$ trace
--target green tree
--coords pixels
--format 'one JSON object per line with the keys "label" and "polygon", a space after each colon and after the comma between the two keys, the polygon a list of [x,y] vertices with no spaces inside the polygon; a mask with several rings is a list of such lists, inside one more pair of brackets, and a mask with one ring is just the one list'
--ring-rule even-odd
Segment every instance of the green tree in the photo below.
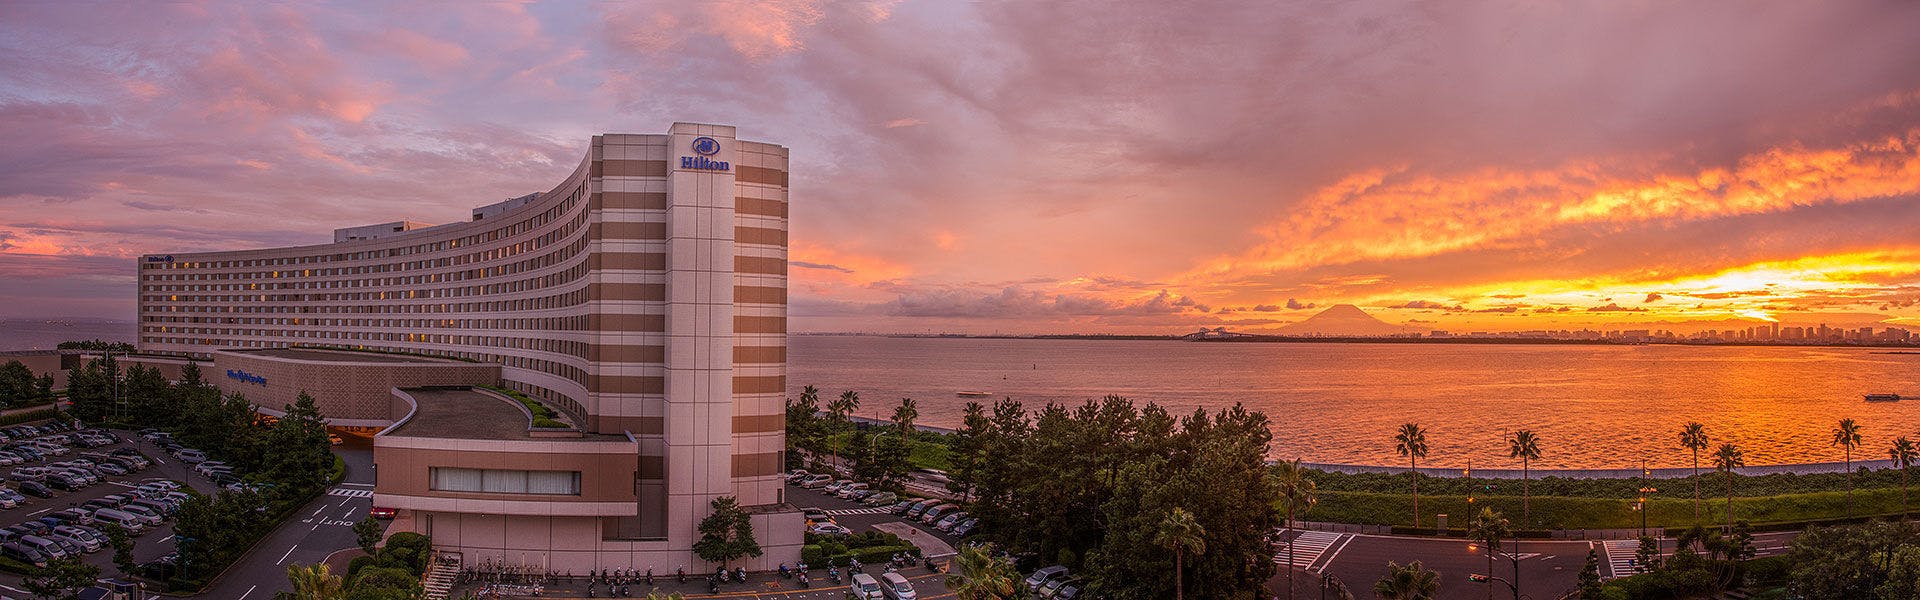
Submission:
{"label": "green tree", "polygon": [[18,360],[13,360],[0,367],[0,406],[9,406],[26,401],[35,397],[34,388],[34,376],[31,369]]}
{"label": "green tree", "polygon": [[1701,503],[1699,485],[1699,476],[1700,453],[1709,447],[1710,443],[1709,437],[1704,430],[1704,426],[1697,422],[1690,422],[1681,430],[1680,439],[1681,446],[1692,451],[1693,465],[1692,481],[1694,489],[1694,505],[1695,521],[1699,520]]}
{"label": "green tree", "polygon": [[1176,598],[1184,598],[1184,557],[1187,552],[1202,554],[1206,552],[1206,532],[1190,512],[1176,506],[1162,520],[1154,538],[1156,544],[1173,552],[1175,557],[1175,578]]}
{"label": "green tree", "polygon": [[962,545],[951,564],[951,568],[945,580],[948,590],[959,600],[1011,600],[1023,596],[1023,579],[1010,559],[996,558],[992,553],[992,545]]}
{"label": "green tree", "polygon": [[989,458],[984,455],[986,437],[990,434],[991,422],[986,418],[982,403],[969,400],[965,408],[962,426],[954,435],[950,445],[949,460],[952,468],[948,475],[947,490],[959,494],[963,502],[971,500],[980,475],[980,466]]}
{"label": "green tree", "polygon": [[1875,588],[1877,597],[1883,600],[1913,600],[1920,597],[1920,546],[1910,545],[1900,545],[1891,553],[1886,576],[1883,582]]}
{"label": "green tree", "polygon": [[1659,567],[1660,545],[1656,538],[1649,536],[1641,536],[1639,540],[1639,544],[1636,550],[1635,563],[1641,572],[1650,572],[1655,570]]}
{"label": "green tree", "polygon": [[265,476],[284,497],[301,497],[328,484],[327,478],[333,463],[333,457],[324,419],[317,409],[315,400],[302,390],[294,404],[286,406],[284,415],[265,434]]}
{"label": "green tree", "polygon": [[1900,470],[1902,495],[1901,500],[1901,515],[1904,520],[1908,512],[1908,472],[1915,461],[1920,458],[1920,452],[1916,452],[1915,444],[1908,437],[1902,436],[1895,440],[1888,451],[1889,458],[1895,467]]}
{"label": "green tree", "polygon": [[347,600],[412,600],[419,597],[423,593],[419,580],[419,575],[404,568],[373,566],[360,569],[354,576],[348,588]]}
{"label": "green tree", "polygon": [[384,536],[385,527],[375,518],[370,515],[353,524],[352,530],[356,537],[357,545],[370,555],[374,553],[376,547]]}
{"label": "green tree", "polygon": [[1397,563],[1389,562],[1387,575],[1375,583],[1374,589],[1377,596],[1383,600],[1431,600],[1437,596],[1439,588],[1439,573],[1425,569],[1420,561],[1416,560],[1403,567]]}
{"label": "green tree", "polygon": [[116,523],[101,521],[96,527],[107,537],[107,546],[113,550],[112,561],[122,576],[132,576],[137,566],[133,554],[135,543],[125,528]]}
{"label": "green tree", "polygon": [[1424,430],[1416,423],[1404,423],[1395,436],[1395,449],[1398,454],[1410,460],[1410,473],[1413,483],[1413,527],[1420,527],[1419,502],[1419,474],[1417,464],[1418,460],[1426,457],[1429,449]]}
{"label": "green tree", "polygon": [[[1490,508],[1484,508],[1469,522],[1469,537],[1479,542],[1487,559],[1487,575],[1492,578],[1494,554],[1500,550],[1502,541],[1512,534],[1509,521]],[[1491,600],[1493,591],[1491,583],[1488,587],[1488,598]],[[1515,566],[1515,585],[1517,586],[1518,565],[1516,561]]]}
{"label": "green tree", "polygon": [[899,435],[910,440],[915,434],[914,424],[919,414],[916,400],[910,398],[902,398],[900,406],[896,407],[892,420]]}
{"label": "green tree", "polygon": [[1832,445],[1842,447],[1848,483],[1847,498],[1847,516],[1851,517],[1853,513],[1853,473],[1851,467],[1851,451],[1862,443],[1861,429],[1851,418],[1840,420],[1832,431]]}
{"label": "green tree", "polygon": [[[1318,502],[1316,483],[1306,476],[1306,469],[1302,467],[1300,458],[1293,461],[1280,461],[1275,464],[1273,472],[1279,498],[1286,514],[1286,528],[1293,529],[1298,516],[1307,512]],[[1291,541],[1287,544],[1288,552],[1287,586],[1289,599],[1294,595],[1293,573],[1296,569],[1291,567],[1295,562],[1295,544]]]}
{"label": "green tree", "polygon": [[832,453],[834,466],[838,469],[840,462],[840,432],[849,428],[849,416],[856,412],[860,405],[860,399],[858,393],[852,390],[847,390],[828,404],[828,411],[831,417],[831,427],[829,431],[832,441]]}
{"label": "green tree", "polygon": [[1723,443],[1713,456],[1715,469],[1723,474],[1726,482],[1727,493],[1726,516],[1726,525],[1729,530],[1732,524],[1733,489],[1733,470],[1745,466],[1743,453],[1738,447],[1730,443]]}
{"label": "green tree", "polygon": [[347,595],[341,578],[330,573],[329,567],[325,563],[312,565],[290,565],[287,569],[287,577],[293,590],[287,597],[293,600],[344,600]]}
{"label": "green tree", "polygon": [[711,503],[712,513],[698,524],[698,530],[701,536],[694,546],[695,553],[703,560],[720,563],[724,567],[733,560],[750,556],[757,557],[764,554],[754,536],[750,515],[739,506],[736,499],[729,496],[714,499]]}
{"label": "green tree", "polygon": [[1876,521],[1862,524],[1809,528],[1794,538],[1787,560],[1790,565],[1789,590],[1804,600],[1848,600],[1876,598],[1875,591],[1888,583],[1902,550],[1912,550],[1919,542],[1912,527],[1903,522]]}
{"label": "green tree", "polygon": [[24,588],[38,598],[53,600],[77,600],[81,591],[93,585],[99,579],[100,569],[76,557],[68,557],[48,561],[48,565],[24,580]]}
{"label": "green tree", "polygon": [[1538,437],[1529,430],[1521,430],[1516,432],[1508,439],[1510,458],[1518,458],[1522,461],[1523,471],[1523,524],[1530,522],[1530,461],[1540,458],[1541,454]]}
{"label": "green tree", "polygon": [[1335,600],[1354,600],[1354,596],[1350,589],[1339,579],[1330,575],[1323,575],[1322,582],[1322,587],[1324,595]]}
{"label": "green tree", "polygon": [[1578,575],[1578,595],[1583,600],[1603,600],[1604,592],[1599,572],[1600,561],[1597,550],[1591,548],[1582,570]]}
{"label": "green tree", "polygon": [[789,399],[786,406],[785,423],[787,433],[785,443],[789,462],[796,462],[800,459],[797,450],[817,451],[818,415],[820,408],[817,388],[810,385],[804,387],[798,401]]}

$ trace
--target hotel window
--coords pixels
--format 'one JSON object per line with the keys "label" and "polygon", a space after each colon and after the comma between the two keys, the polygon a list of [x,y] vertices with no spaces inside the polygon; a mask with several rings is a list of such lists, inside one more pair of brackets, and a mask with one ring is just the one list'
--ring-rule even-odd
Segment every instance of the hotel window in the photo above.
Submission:
{"label": "hotel window", "polygon": [[533,471],[431,467],[430,472],[430,489],[436,491],[580,496],[580,471]]}

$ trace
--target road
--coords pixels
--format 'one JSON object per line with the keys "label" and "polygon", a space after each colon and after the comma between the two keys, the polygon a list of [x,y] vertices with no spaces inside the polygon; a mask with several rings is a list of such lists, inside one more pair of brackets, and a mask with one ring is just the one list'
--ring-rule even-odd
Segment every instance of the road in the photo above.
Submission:
{"label": "road", "polygon": [[[1283,531],[1277,557],[1283,572],[1287,565],[1287,541],[1299,540],[1294,563],[1305,572],[1296,572],[1294,585],[1297,597],[1317,597],[1320,574],[1328,575],[1347,585],[1358,596],[1366,596],[1373,583],[1385,575],[1389,561],[1403,565],[1418,559],[1426,568],[1440,573],[1441,592],[1438,600],[1487,598],[1487,586],[1494,586],[1494,598],[1511,598],[1511,590],[1501,582],[1478,583],[1467,580],[1470,573],[1489,573],[1487,557],[1474,542],[1459,539]],[[1634,573],[1630,564],[1639,544],[1635,539],[1613,542],[1568,540],[1511,540],[1504,542],[1501,550],[1519,555],[1519,578],[1523,595],[1537,599],[1558,598],[1573,590],[1590,550],[1600,552],[1600,574],[1605,580]],[[1754,544],[1760,557],[1784,554],[1795,532],[1756,533]],[[1490,574],[1507,581],[1514,578],[1513,554],[1502,553],[1497,555]],[[1673,539],[1662,540],[1662,554],[1670,554],[1674,548]],[[1278,577],[1274,588],[1285,591],[1285,577]]]}
{"label": "road", "polygon": [[346,436],[347,443],[333,449],[346,463],[345,477],[341,483],[305,506],[263,539],[210,585],[205,592],[192,597],[225,600],[256,600],[272,598],[279,591],[292,591],[286,576],[287,565],[317,563],[336,551],[358,547],[351,526],[370,511],[373,480],[371,445],[362,438]]}

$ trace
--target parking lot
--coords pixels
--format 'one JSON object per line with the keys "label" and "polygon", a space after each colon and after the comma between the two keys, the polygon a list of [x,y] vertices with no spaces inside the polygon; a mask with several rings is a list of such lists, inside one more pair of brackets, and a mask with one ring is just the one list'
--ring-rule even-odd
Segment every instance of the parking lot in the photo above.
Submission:
{"label": "parking lot", "polygon": [[[43,498],[26,495],[24,502],[12,508],[0,509],[0,530],[21,525],[67,509],[79,508],[88,503],[112,495],[127,496],[144,482],[152,480],[169,480],[205,493],[217,491],[216,487],[202,476],[192,473],[191,466],[182,463],[128,431],[111,431],[117,441],[109,445],[91,448],[65,444],[68,454],[26,460],[19,464],[0,467],[6,475],[5,489],[19,491],[28,476],[15,477],[16,472],[86,458],[90,454],[111,455],[114,450],[131,449],[140,453],[151,463],[148,467],[125,475],[96,474],[97,482],[70,490],[47,486],[53,497]],[[145,564],[174,552],[172,518],[133,536],[135,562]],[[83,554],[86,561],[101,567],[103,576],[114,576],[119,570],[111,563],[112,549],[101,543],[95,550]],[[9,573],[0,573],[0,589],[10,594],[27,594],[22,588],[20,576]],[[43,440],[66,432],[50,432],[25,438]],[[16,438],[0,447],[18,443]],[[44,482],[49,480],[44,476],[34,480]]]}

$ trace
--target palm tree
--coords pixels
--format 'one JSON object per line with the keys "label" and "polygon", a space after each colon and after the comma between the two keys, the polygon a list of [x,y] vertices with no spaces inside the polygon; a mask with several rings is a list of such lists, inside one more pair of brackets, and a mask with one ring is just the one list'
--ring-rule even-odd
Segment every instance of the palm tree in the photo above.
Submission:
{"label": "palm tree", "polygon": [[1512,437],[1508,440],[1510,457],[1521,459],[1523,464],[1523,526],[1530,518],[1530,493],[1529,489],[1530,471],[1530,460],[1541,458],[1541,453],[1537,436],[1529,430],[1521,430],[1514,433]]}
{"label": "palm tree", "polygon": [[1176,586],[1177,598],[1184,599],[1183,570],[1183,556],[1188,551],[1203,555],[1206,551],[1205,531],[1192,514],[1182,508],[1174,507],[1161,522],[1154,538],[1154,544],[1173,550],[1176,555]]}
{"label": "palm tree", "polygon": [[914,430],[914,424],[919,414],[916,401],[911,398],[902,398],[901,405],[896,408],[893,419],[903,438],[910,438]]}
{"label": "palm tree", "polygon": [[829,434],[832,439],[833,466],[837,469],[840,463],[838,455],[841,441],[839,437],[839,432],[848,422],[848,417],[859,409],[860,399],[858,393],[852,390],[847,390],[837,399],[828,403],[828,410],[833,420],[833,431]]}
{"label": "palm tree", "polygon": [[953,560],[950,572],[946,579],[946,585],[958,600],[1010,600],[1017,597],[1022,580],[1010,559],[996,558],[992,553],[992,545],[963,545]]}
{"label": "palm tree", "polygon": [[1404,567],[1390,561],[1388,574],[1377,582],[1374,587],[1376,595],[1383,600],[1432,600],[1437,594],[1439,588],[1438,573],[1424,569],[1422,562],[1415,560]]}
{"label": "palm tree", "polygon": [[1851,462],[1851,451],[1861,443],[1860,427],[1856,424],[1854,419],[1841,419],[1833,431],[1832,445],[1843,447],[1848,486],[1847,503],[1847,514],[1851,518],[1853,507],[1853,488]]}
{"label": "palm tree", "polygon": [[1715,469],[1724,474],[1727,488],[1726,521],[1726,527],[1730,531],[1732,522],[1731,515],[1733,496],[1733,469],[1745,466],[1742,451],[1735,445],[1728,443],[1723,443],[1713,456]]}
{"label": "palm tree", "polygon": [[1418,481],[1417,460],[1426,457],[1428,452],[1428,445],[1425,438],[1425,432],[1417,423],[1406,423],[1401,426],[1395,437],[1396,444],[1395,449],[1399,455],[1409,458],[1410,462],[1410,469],[1413,479],[1413,527],[1419,527],[1420,523],[1418,504]]}
{"label": "palm tree", "polygon": [[1908,470],[1916,460],[1920,460],[1920,453],[1916,452],[1915,444],[1908,438],[1903,436],[1896,439],[1887,453],[1895,466],[1901,470],[1902,494],[1902,518],[1905,519],[1908,511],[1907,480],[1907,474]]}
{"label": "palm tree", "polygon": [[[1299,458],[1293,461],[1281,461],[1276,464],[1273,471],[1275,481],[1278,486],[1280,500],[1286,511],[1286,528],[1293,529],[1295,522],[1295,518],[1311,509],[1317,503],[1316,482],[1308,478]],[[1288,541],[1288,557],[1287,582],[1289,599],[1293,596],[1294,542]]]}
{"label": "palm tree", "polygon": [[[1512,533],[1508,521],[1499,514],[1488,507],[1483,509],[1469,524],[1469,536],[1483,544],[1488,566],[1487,575],[1492,577],[1494,553],[1501,549],[1501,540]],[[1488,599],[1492,600],[1493,586],[1488,584]]]}
{"label": "palm tree", "polygon": [[1689,422],[1683,429],[1680,435],[1680,442],[1682,446],[1691,450],[1693,457],[1693,483],[1695,495],[1695,522],[1699,521],[1701,505],[1698,474],[1700,453],[1709,447],[1710,443],[1708,435],[1704,431],[1704,426],[1697,422]]}
{"label": "palm tree", "polygon": [[290,565],[287,570],[287,577],[293,588],[292,599],[297,600],[344,600],[346,593],[341,578],[331,574],[328,566],[323,563],[307,566],[298,564]]}

